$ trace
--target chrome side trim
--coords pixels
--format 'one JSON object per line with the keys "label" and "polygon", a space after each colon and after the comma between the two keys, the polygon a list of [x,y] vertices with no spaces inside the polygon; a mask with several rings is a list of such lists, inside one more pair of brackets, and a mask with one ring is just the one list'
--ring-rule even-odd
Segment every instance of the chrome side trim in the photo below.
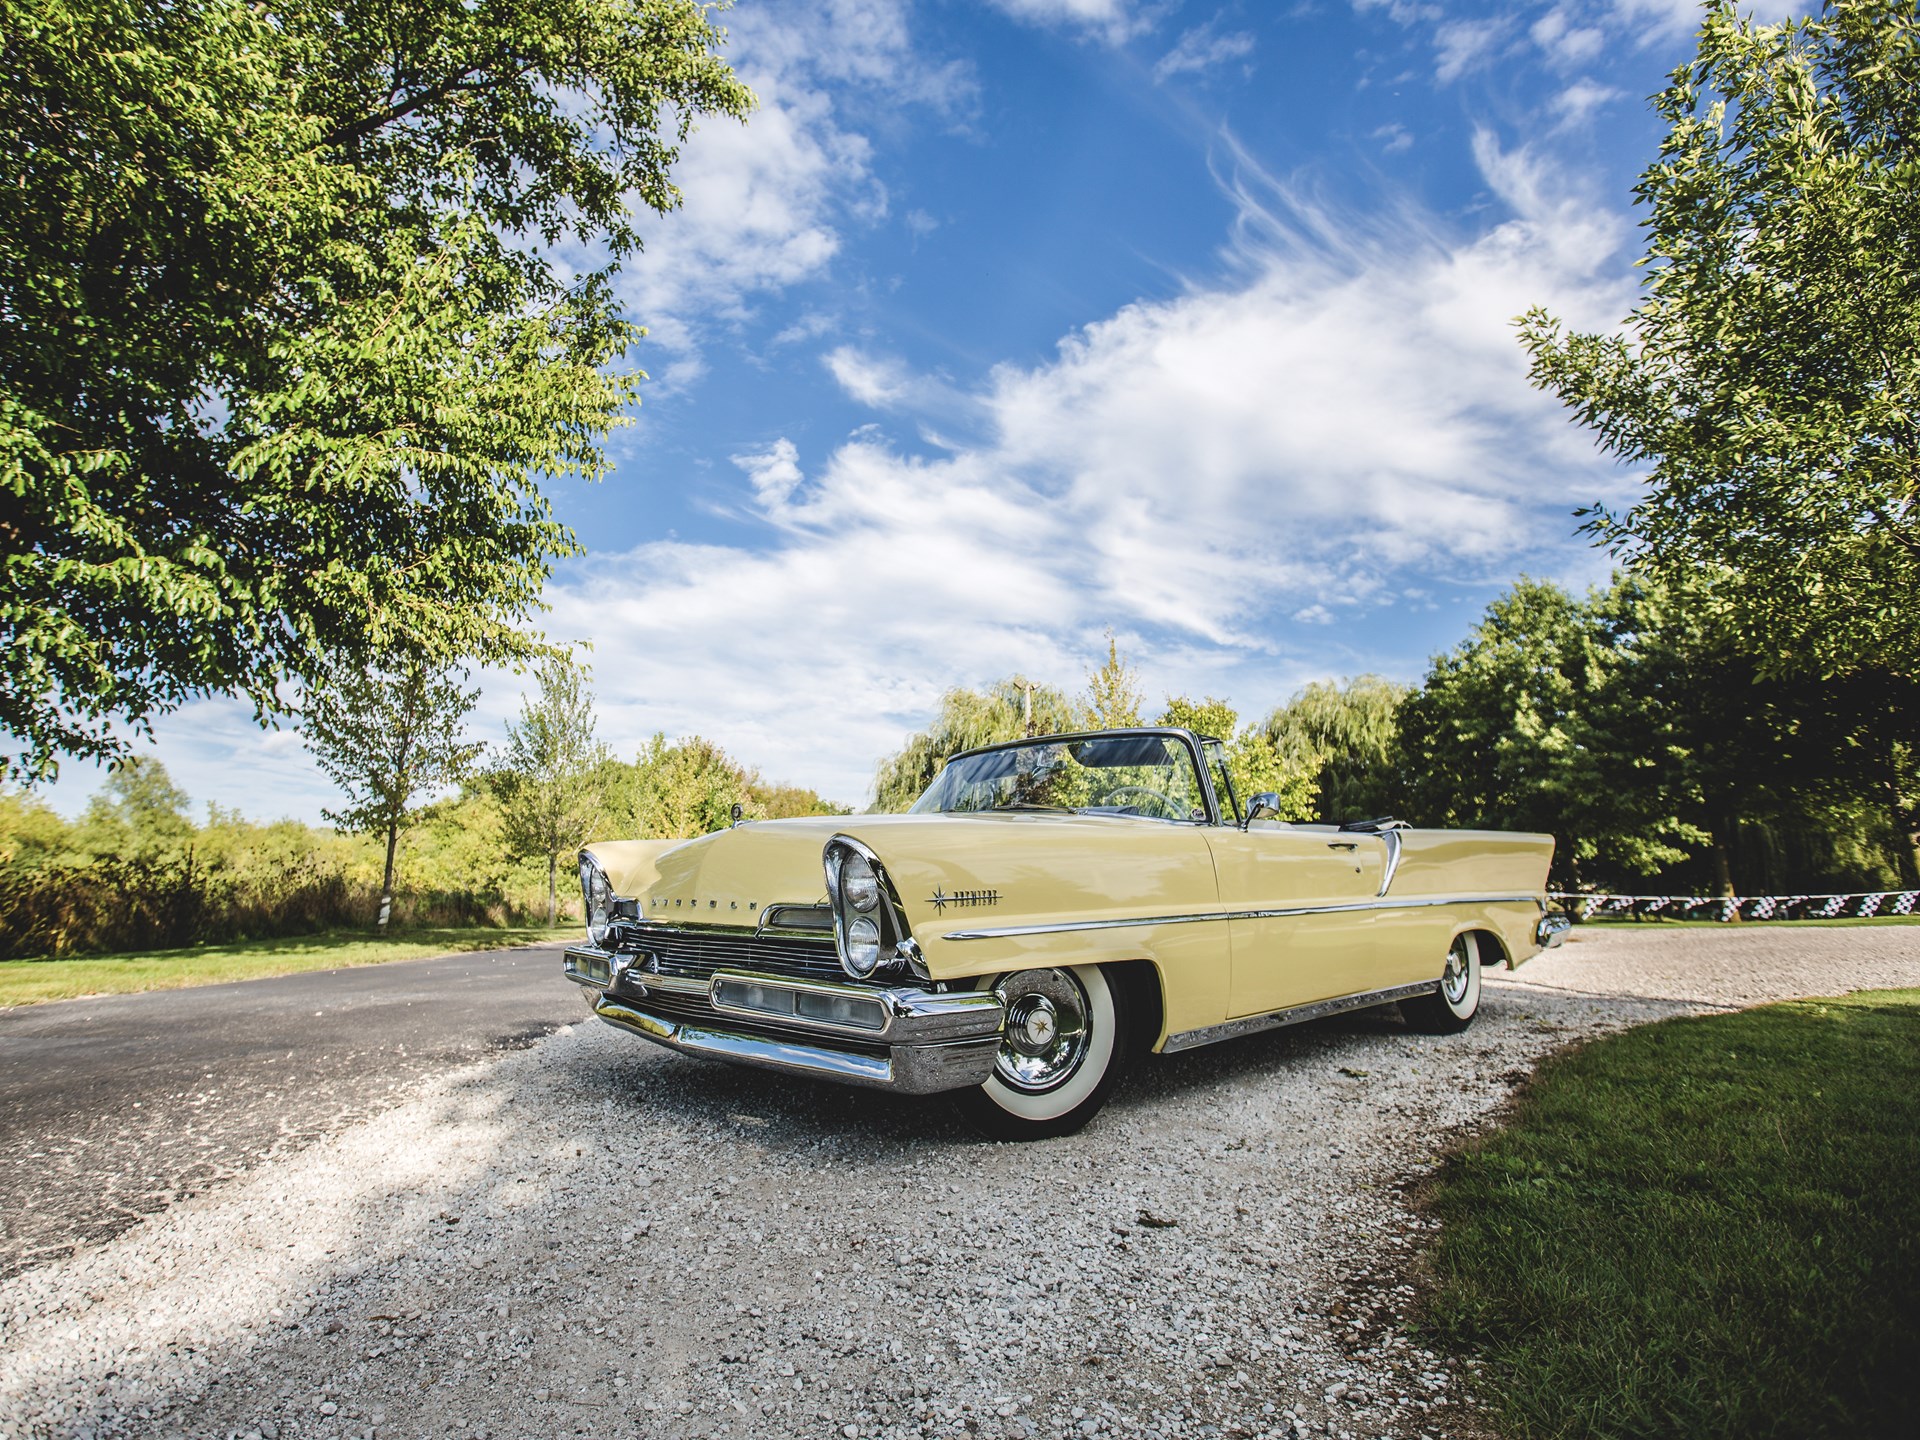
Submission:
{"label": "chrome side trim", "polygon": [[1402,840],[1398,830],[1385,830],[1378,833],[1386,847],[1386,856],[1385,865],[1377,896],[1383,897],[1387,894],[1400,862],[1402,850]]}
{"label": "chrome side trim", "polygon": [[604,997],[594,1005],[596,1014],[607,1023],[684,1054],[871,1088],[887,1089],[902,1093],[923,1094],[980,1085],[991,1075],[1000,1044],[998,1035],[940,1044],[892,1046],[879,1055],[844,1051],[802,1041],[738,1033],[721,1028],[689,1024],[653,1015],[626,1002]]}
{"label": "chrome side trim", "polygon": [[1268,1030],[1305,1022],[1349,1011],[1435,993],[1438,981],[1424,981],[1319,1001],[1171,1035],[1163,1047],[1163,1053],[1173,1053]]}
{"label": "chrome side trim", "polygon": [[1447,906],[1537,902],[1535,895],[1482,895],[1440,898],[1379,899],[1299,907],[1176,914],[1051,923],[954,932],[944,937],[947,941],[968,941],[1158,925],[1280,918],[1361,911],[1430,908]]}

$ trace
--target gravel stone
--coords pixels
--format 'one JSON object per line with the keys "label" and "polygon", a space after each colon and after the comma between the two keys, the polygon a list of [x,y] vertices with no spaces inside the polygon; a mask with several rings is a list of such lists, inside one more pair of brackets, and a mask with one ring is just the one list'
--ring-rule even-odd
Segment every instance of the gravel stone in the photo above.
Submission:
{"label": "gravel stone", "polygon": [[1769,930],[1755,925],[1720,930],[1582,927],[1568,945],[1486,985],[1480,1022],[1454,1038],[1414,1036],[1389,1009],[1291,1029],[1148,1063],[1082,1135],[1036,1145],[984,1144],[958,1128],[946,1106],[704,1065],[594,1025],[424,1082],[410,1099],[171,1208],[135,1229],[0,1282],[0,1434],[54,1437],[328,1437],[872,1437],[1411,1437],[1481,1430],[1452,1361],[1424,1351],[1403,1328],[1408,1263],[1432,1237],[1408,1196],[1451,1142],[1490,1123],[1538,1058],[1574,1040],[1652,1019],[1794,994],[1920,983],[1920,927]]}

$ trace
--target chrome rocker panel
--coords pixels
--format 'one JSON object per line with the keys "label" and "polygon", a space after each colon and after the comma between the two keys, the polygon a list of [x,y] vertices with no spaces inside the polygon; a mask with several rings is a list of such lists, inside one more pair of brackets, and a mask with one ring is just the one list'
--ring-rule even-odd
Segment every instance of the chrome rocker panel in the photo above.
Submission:
{"label": "chrome rocker panel", "polygon": [[[568,978],[600,993],[593,1001],[594,1013],[609,1024],[684,1054],[901,1093],[925,1094],[980,1085],[991,1075],[1000,1044],[1005,1007],[991,991],[936,992],[908,986],[885,988],[834,984],[738,970],[720,970],[704,983],[611,968],[625,958],[587,947],[569,947],[563,967]],[[804,999],[838,1000],[870,1016],[868,1023],[844,1023],[769,1010],[765,1004],[786,997],[796,1012]],[[649,990],[704,1001],[712,1012],[712,1021],[651,1013],[645,1002]],[[752,1020],[773,1035],[726,1028],[728,1017]],[[837,1048],[836,1039],[882,1053]]]}
{"label": "chrome rocker panel", "polygon": [[1350,1011],[1435,993],[1439,982],[1421,981],[1387,988],[1316,1001],[1267,1013],[1250,1016],[1168,1036],[1162,1053],[1174,1053],[1291,1025],[1307,1022]]}

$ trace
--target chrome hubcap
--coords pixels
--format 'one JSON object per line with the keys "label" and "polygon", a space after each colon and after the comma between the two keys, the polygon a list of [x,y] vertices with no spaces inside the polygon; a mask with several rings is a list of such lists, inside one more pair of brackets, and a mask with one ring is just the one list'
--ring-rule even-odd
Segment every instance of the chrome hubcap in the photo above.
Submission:
{"label": "chrome hubcap", "polygon": [[1455,941],[1449,952],[1442,983],[1443,992],[1448,1002],[1457,1006],[1465,1001],[1469,988],[1469,967],[1471,963],[1466,947],[1469,942],[1463,937]]}
{"label": "chrome hubcap", "polygon": [[1088,1000],[1079,980],[1070,973],[1056,968],[1022,971],[1004,978],[994,988],[1008,1011],[995,1072],[1007,1085],[1028,1092],[1044,1091],[1063,1083],[1079,1067],[1088,1047]]}

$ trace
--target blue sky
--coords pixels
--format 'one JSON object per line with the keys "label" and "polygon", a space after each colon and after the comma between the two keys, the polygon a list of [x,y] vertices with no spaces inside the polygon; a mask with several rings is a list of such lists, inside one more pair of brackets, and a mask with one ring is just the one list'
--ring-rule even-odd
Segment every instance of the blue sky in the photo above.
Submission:
{"label": "blue sky", "polygon": [[[1577,505],[1631,499],[1633,483],[1527,383],[1512,317],[1537,302],[1584,328],[1613,327],[1634,304],[1639,241],[1630,188],[1659,142],[1646,100],[1690,54],[1699,8],[1676,0],[1576,0],[1530,4],[1113,0],[742,0],[727,17],[729,59],[762,100],[748,125],[707,124],[682,152],[683,210],[650,225],[646,252],[620,279],[624,303],[652,332],[633,357],[652,376],[605,483],[562,486],[554,499],[589,551],[549,583],[549,634],[590,644],[602,739],[628,754],[654,732],[706,735],[770,777],[862,804],[876,761],[928,721],[942,691],[1015,673],[1077,688],[1113,633],[1156,704],[1166,693],[1217,694],[1257,717],[1312,679],[1376,672],[1411,681],[1521,572],[1585,586],[1609,568],[1574,532]],[[291,731],[260,733],[243,707],[207,700],[157,724],[156,751],[196,801],[315,820],[331,793]],[[519,704],[519,678],[488,674],[475,734],[497,740]],[[75,764],[51,796],[72,811],[100,778]]]}

